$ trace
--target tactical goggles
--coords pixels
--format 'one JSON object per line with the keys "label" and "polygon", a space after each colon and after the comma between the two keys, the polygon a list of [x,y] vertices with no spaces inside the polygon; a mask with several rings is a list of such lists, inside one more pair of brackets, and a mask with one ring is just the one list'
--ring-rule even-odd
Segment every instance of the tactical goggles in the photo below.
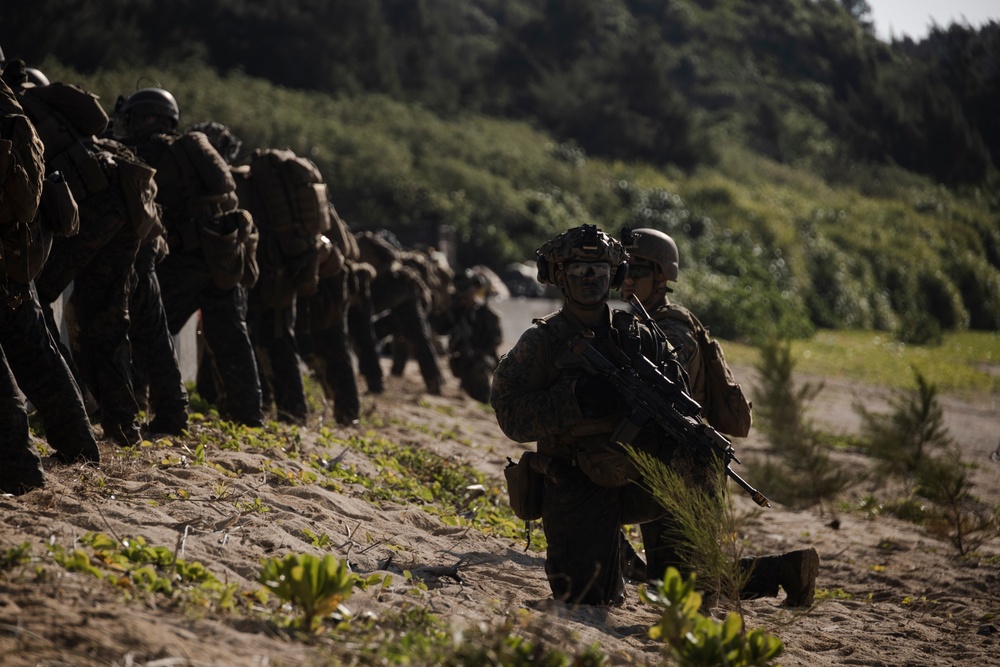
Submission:
{"label": "tactical goggles", "polygon": [[633,280],[638,280],[646,277],[650,275],[654,272],[654,267],[650,264],[629,264],[628,277]]}
{"label": "tactical goggles", "polygon": [[611,272],[611,267],[609,263],[605,262],[598,262],[594,263],[588,262],[575,262],[565,265],[564,269],[567,276],[578,278],[582,278],[586,277],[592,273],[597,279],[610,278]]}

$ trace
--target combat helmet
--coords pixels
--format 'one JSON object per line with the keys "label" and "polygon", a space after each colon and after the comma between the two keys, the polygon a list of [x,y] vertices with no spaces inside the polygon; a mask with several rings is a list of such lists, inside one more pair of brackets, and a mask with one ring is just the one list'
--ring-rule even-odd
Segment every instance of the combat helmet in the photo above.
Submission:
{"label": "combat helmet", "polygon": [[627,227],[622,230],[621,239],[631,258],[647,260],[658,267],[668,281],[677,281],[679,274],[679,255],[676,243],[670,236],[658,230],[645,228],[633,229]]}
{"label": "combat helmet", "polygon": [[611,289],[619,287],[627,274],[629,254],[620,242],[591,224],[585,224],[562,233],[544,244],[536,250],[537,280],[543,284],[556,285],[555,273],[558,266],[569,261],[595,262],[608,262],[612,269]]}
{"label": "combat helmet", "polygon": [[114,125],[117,137],[121,138],[130,136],[138,131],[142,127],[138,124],[148,115],[162,116],[171,120],[171,129],[175,129],[179,123],[180,115],[179,107],[173,95],[168,91],[158,88],[144,88],[137,91],[128,96],[119,96],[115,106],[115,116]]}

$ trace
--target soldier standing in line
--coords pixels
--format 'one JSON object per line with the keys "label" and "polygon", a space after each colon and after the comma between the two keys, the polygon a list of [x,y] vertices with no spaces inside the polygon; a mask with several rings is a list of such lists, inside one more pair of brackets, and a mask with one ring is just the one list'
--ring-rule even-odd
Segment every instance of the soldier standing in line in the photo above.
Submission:
{"label": "soldier standing in line", "polygon": [[[142,164],[126,147],[113,140],[96,138],[107,129],[108,117],[95,96],[78,87],[59,83],[42,85],[29,83],[21,88],[20,99],[38,129],[45,148],[48,171],[58,171],[65,179],[79,208],[79,232],[71,236],[55,236],[48,262],[35,280],[39,298],[47,309],[73,283],[73,287],[65,311],[71,355],[81,384],[96,400],[104,435],[121,445],[135,445],[142,439],[138,422],[139,408],[132,383],[128,301],[136,252],[143,237],[162,232],[154,202],[155,192],[151,169]],[[34,81],[48,81],[41,73],[35,74]]]}
{"label": "soldier standing in line", "polygon": [[376,274],[371,286],[373,311],[376,315],[374,326],[377,341],[391,336],[393,345],[410,345],[416,359],[428,393],[440,396],[442,389],[442,377],[433,343],[433,335],[427,317],[431,296],[428,288],[415,270],[400,263],[392,245],[374,233],[365,232],[357,236],[362,260],[375,268]]}
{"label": "soldier standing in line", "polygon": [[[180,112],[173,95],[164,89],[148,88],[119,99],[116,106],[115,133],[157,170],[158,202],[162,206],[169,253],[156,267],[169,332],[175,336],[199,309],[206,342],[212,350],[222,379],[223,399],[219,408],[224,417],[251,426],[262,426],[261,393],[257,367],[246,326],[246,292],[240,285],[245,258],[243,244],[253,226],[247,215],[244,222],[225,216],[238,210],[234,182],[225,162],[201,132],[177,132]],[[229,256],[209,258],[215,240],[228,242]]]}
{"label": "soldier standing in line", "polygon": [[[25,296],[30,286],[11,278],[17,274],[19,258],[13,254],[12,239],[25,238],[22,229],[36,217],[42,192],[44,175],[44,147],[8,85],[0,81],[0,124],[5,140],[0,146],[0,231],[3,237],[0,247],[0,264],[4,265],[0,277],[0,329],[9,330],[11,315],[25,303]],[[38,453],[30,441],[25,400],[14,379],[5,353],[9,340],[5,336],[0,342],[0,492],[19,495],[44,486],[44,475]],[[69,460],[80,459],[98,461],[99,453],[91,433],[92,452],[81,448],[78,452],[62,451],[62,458]],[[53,345],[52,352],[61,359]],[[72,380],[64,363],[67,378]],[[4,65],[0,51],[0,66]],[[29,299],[36,308],[38,303]],[[78,406],[82,410],[82,398]],[[42,331],[47,333],[43,322]]]}
{"label": "soldier standing in line", "polygon": [[[737,437],[747,437],[752,422],[751,405],[735,382],[716,341],[712,341],[702,323],[687,309],[670,301],[668,294],[673,291],[669,283],[677,281],[679,276],[679,253],[674,239],[659,230],[625,228],[620,238],[630,255],[629,270],[621,286],[621,295],[624,301],[636,296],[675,350],[690,379],[691,396],[702,406],[704,418],[719,431]],[[740,595],[744,599],[777,596],[779,585],[786,593],[785,605],[797,607],[813,604],[815,583],[820,560],[815,549],[810,548],[781,554],[741,559],[741,566],[751,574]],[[678,538],[668,518],[640,525],[647,556],[655,551],[660,553],[655,559],[662,562],[680,563]],[[725,395],[714,395],[711,388],[725,385]],[[649,571],[644,578],[662,577],[662,570]]]}
{"label": "soldier standing in line", "polygon": [[455,275],[453,282],[452,306],[442,326],[442,332],[448,335],[449,366],[453,375],[460,380],[461,389],[475,400],[485,403],[489,402],[492,375],[498,361],[498,348],[502,340],[502,328],[499,313],[486,301],[487,281],[485,277],[470,269]]}
{"label": "soldier standing in line", "polygon": [[[12,190],[0,197],[0,216],[4,217],[2,259],[5,302],[0,332],[0,342],[6,352],[8,366],[22,390],[38,411],[45,427],[48,441],[56,450],[55,457],[62,462],[99,461],[99,451],[80,390],[46,323],[33,281],[42,269],[53,235],[74,233],[79,223],[77,206],[66,183],[58,174],[42,179],[41,198],[29,209],[14,211],[13,204],[19,198]],[[27,117],[21,115],[22,133],[15,132],[17,126],[10,128],[11,138],[7,143],[12,151],[7,158],[4,189],[13,188],[26,168],[20,162],[31,161],[35,151],[24,148],[30,137],[41,162],[30,173],[44,174],[44,146]],[[4,115],[18,116],[23,110],[14,97],[13,91],[4,84],[0,92]]]}

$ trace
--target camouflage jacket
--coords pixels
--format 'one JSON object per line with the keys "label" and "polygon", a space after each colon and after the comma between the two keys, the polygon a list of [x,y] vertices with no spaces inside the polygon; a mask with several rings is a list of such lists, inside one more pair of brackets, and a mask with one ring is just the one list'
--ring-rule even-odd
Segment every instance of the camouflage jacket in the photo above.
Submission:
{"label": "camouflage jacket", "polygon": [[[576,380],[584,373],[580,359],[567,347],[571,335],[587,330],[571,316],[561,311],[536,320],[501,359],[494,374],[491,401],[500,427],[507,436],[518,442],[537,441],[538,453],[573,460],[578,449],[604,446],[624,415],[620,412],[601,418],[585,418],[574,393]],[[614,317],[620,321],[631,318],[629,325],[639,338],[642,351],[649,358],[659,360],[663,354],[651,332],[629,314],[607,308],[607,326],[595,332],[594,344],[606,354],[608,346],[620,344],[621,333],[612,325],[613,311],[624,315]],[[655,432],[651,429],[639,438],[655,438]]]}

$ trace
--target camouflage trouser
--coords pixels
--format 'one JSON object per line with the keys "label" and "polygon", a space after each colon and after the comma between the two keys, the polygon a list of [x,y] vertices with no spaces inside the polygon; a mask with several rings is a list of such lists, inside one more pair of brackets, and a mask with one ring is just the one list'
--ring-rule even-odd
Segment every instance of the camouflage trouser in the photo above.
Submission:
{"label": "camouflage trouser", "polygon": [[170,333],[176,335],[197,311],[201,311],[201,324],[205,342],[212,352],[222,382],[219,412],[226,418],[251,426],[262,425],[261,392],[256,361],[246,326],[246,294],[243,288],[220,289],[214,285],[201,251],[173,251],[156,267]]}
{"label": "camouflage trouser", "polygon": [[425,313],[416,299],[408,299],[395,306],[386,314],[374,322],[376,339],[383,339],[392,335],[394,349],[401,346],[416,358],[422,376],[429,392],[440,393],[442,375],[438,365],[437,357],[432,338],[432,334]]}
{"label": "camouflage trouser", "polygon": [[357,352],[359,371],[366,381],[369,393],[379,393],[383,391],[384,385],[383,371],[380,364],[376,338],[372,321],[372,312],[370,296],[364,295],[358,302],[349,306],[347,314],[347,322],[349,338]]}
{"label": "camouflage trouser", "polygon": [[257,360],[261,386],[262,406],[269,407],[273,400],[279,420],[299,424],[305,423],[307,410],[300,358],[294,331],[295,314],[293,307],[275,309],[265,307],[258,302],[251,290],[247,321],[247,327]]}
{"label": "camouflage trouser", "polygon": [[[304,319],[300,317],[296,332],[304,358],[322,385],[327,399],[334,403],[334,418],[340,425],[349,424],[359,418],[360,406],[357,378],[350,349],[347,328],[347,314],[344,303],[325,302],[321,299],[304,300],[304,305],[310,312],[319,309],[326,317],[313,319],[312,329],[306,326]],[[381,381],[380,368],[377,381]],[[369,389],[373,388],[369,381]]]}
{"label": "camouflage trouser", "polygon": [[663,509],[638,485],[630,484],[617,488],[602,487],[593,482],[578,468],[567,463],[560,470],[558,482],[550,477],[546,477],[543,505],[543,527],[548,545],[545,564],[545,571],[555,598],[573,604],[617,604],[624,600],[624,585],[622,557],[624,536],[621,527],[625,524],[641,524],[663,516]]}
{"label": "camouflage trouser", "polygon": [[134,230],[124,217],[120,199],[109,194],[93,196],[80,206],[81,231],[73,237],[56,237],[47,264],[37,280],[39,295],[47,304],[53,302],[73,280],[73,289],[66,312],[70,347],[80,382],[86,386],[101,407],[103,421],[121,425],[135,423],[139,409],[134,395],[131,373],[131,354],[129,342],[129,281],[139,242]]}
{"label": "camouflage trouser", "polygon": [[[25,400],[17,386],[1,347],[0,348],[0,493],[9,493],[18,494],[43,485],[44,479],[39,458],[29,440],[28,427]],[[0,313],[0,322],[4,321],[6,313]],[[0,307],[1,311],[6,311],[6,307]]]}
{"label": "camouflage trouser", "polygon": [[184,386],[172,338],[169,333],[156,270],[157,252],[154,243],[147,243],[140,248],[136,258],[129,303],[130,313],[130,336],[132,344],[136,393],[154,415],[158,426],[169,432],[175,432],[187,427],[188,396]]}
{"label": "camouflage trouser", "polygon": [[10,369],[21,389],[37,410],[43,422],[47,442],[59,452],[59,458],[69,461],[81,454],[91,458],[96,458],[98,449],[79,387],[47,326],[33,286],[29,298],[16,309],[6,311],[0,329],[0,342],[6,353]]}

